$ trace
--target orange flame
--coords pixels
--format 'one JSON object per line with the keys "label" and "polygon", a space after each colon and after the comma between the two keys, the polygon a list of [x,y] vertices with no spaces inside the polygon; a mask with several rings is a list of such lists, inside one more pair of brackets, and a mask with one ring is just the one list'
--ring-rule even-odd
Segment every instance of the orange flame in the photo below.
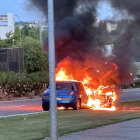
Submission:
{"label": "orange flame", "polygon": [[[90,96],[94,95],[95,97],[95,92],[100,88],[103,86],[98,86],[98,88],[96,91],[93,86],[92,88],[93,78],[95,76],[91,77],[90,75],[91,74],[87,72],[88,70],[89,69],[85,67],[81,68],[83,67],[76,61],[72,62],[71,60],[67,59],[59,63],[58,66],[56,76],[56,81],[81,81],[83,84],[86,92],[89,98],[87,105],[92,109],[97,110],[107,110],[112,111],[117,109],[113,106],[114,103],[117,99],[116,93],[114,92],[108,92],[107,91],[106,96],[110,96],[110,97],[112,101],[112,106],[109,108],[108,109],[106,104],[102,105],[101,104],[101,100],[99,99],[93,99],[93,98],[89,96],[92,95]],[[103,74],[100,79],[99,78],[100,84],[105,78],[109,78],[110,74],[111,76],[113,72],[114,73],[115,70],[116,72],[118,68],[116,64],[114,63],[110,63],[110,65],[111,69],[107,69],[106,72],[106,73],[102,71]],[[74,65],[77,65],[77,67],[75,70],[72,63],[76,63]],[[102,70],[98,70],[99,75],[99,77],[101,73],[100,71]],[[98,81],[98,79],[93,79],[96,81]],[[116,74],[115,76],[118,74],[116,73],[114,74]],[[109,66],[108,62],[106,65],[108,64]],[[96,82],[93,83],[96,84]]]}
{"label": "orange flame", "polygon": [[67,77],[66,72],[62,67],[60,70],[56,75],[56,80],[59,81],[69,81],[73,80],[73,79],[72,75],[68,76]]}

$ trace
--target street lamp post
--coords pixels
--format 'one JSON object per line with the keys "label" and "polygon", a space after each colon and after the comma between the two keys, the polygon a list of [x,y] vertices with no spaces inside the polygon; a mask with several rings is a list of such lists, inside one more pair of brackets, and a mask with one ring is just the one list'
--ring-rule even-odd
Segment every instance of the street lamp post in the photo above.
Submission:
{"label": "street lamp post", "polygon": [[40,41],[42,44],[42,26],[40,24]]}
{"label": "street lamp post", "polygon": [[50,94],[50,132],[51,140],[56,140],[58,139],[57,126],[57,112],[56,95],[56,89],[55,72],[55,49],[54,32],[54,15],[53,0],[48,0],[48,30],[49,28],[48,33],[48,37],[49,53],[49,78]]}
{"label": "street lamp post", "polygon": [[42,24],[41,26],[43,18],[45,15],[43,15],[41,19],[40,28],[40,41],[42,44]]}
{"label": "street lamp post", "polygon": [[[19,25],[20,33],[20,48],[21,46],[21,27]],[[16,15],[14,15],[18,17],[20,25],[21,25],[21,23],[19,17]]]}

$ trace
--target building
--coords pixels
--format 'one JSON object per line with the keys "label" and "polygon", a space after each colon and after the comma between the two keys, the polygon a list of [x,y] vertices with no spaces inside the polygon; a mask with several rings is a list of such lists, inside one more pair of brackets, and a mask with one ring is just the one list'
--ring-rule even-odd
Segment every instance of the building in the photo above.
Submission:
{"label": "building", "polygon": [[114,48],[114,44],[110,44],[112,45],[105,45],[104,48],[104,54],[106,57],[110,56],[114,56],[113,52]]}
{"label": "building", "polygon": [[107,21],[106,24],[107,29],[109,33],[112,32],[112,31],[117,29],[118,25],[116,22],[111,21]]}
{"label": "building", "polygon": [[14,14],[13,13],[9,13],[6,15],[1,15],[0,13],[0,39],[6,39],[6,33],[10,32],[11,31],[15,32],[14,31],[14,27],[15,21]]}
{"label": "building", "polygon": [[28,23],[29,27],[34,27],[35,28],[39,27],[38,23],[29,23],[29,25]]}
{"label": "building", "polygon": [[100,18],[98,16],[94,24],[93,25],[94,27],[98,27],[100,22]]}

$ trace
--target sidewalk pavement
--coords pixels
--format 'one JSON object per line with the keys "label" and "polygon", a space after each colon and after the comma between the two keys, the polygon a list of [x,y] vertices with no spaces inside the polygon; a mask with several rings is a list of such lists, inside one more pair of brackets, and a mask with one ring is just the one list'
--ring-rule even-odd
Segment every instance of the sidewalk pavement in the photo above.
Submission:
{"label": "sidewalk pavement", "polygon": [[[63,136],[58,138],[58,140],[140,140],[140,119],[133,119],[135,120],[126,121],[114,124],[104,126],[92,129],[90,129],[73,133],[69,134]],[[50,138],[46,138],[43,140],[50,140]]]}

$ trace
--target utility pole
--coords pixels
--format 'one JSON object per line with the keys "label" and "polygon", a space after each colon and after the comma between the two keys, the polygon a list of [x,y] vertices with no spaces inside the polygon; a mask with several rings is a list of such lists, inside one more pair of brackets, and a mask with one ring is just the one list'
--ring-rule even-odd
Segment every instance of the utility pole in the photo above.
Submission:
{"label": "utility pole", "polygon": [[57,110],[56,93],[56,89],[55,72],[55,49],[54,28],[54,15],[53,0],[48,0],[48,37],[49,53],[49,78],[50,94],[50,132],[51,140],[58,140],[57,123]]}
{"label": "utility pole", "polygon": [[43,21],[42,23],[43,17],[46,15],[43,15],[41,19],[40,28],[40,41],[42,44],[42,25]]}
{"label": "utility pole", "polygon": [[19,17],[16,15],[14,15],[18,17],[20,25],[19,27],[20,31],[20,48],[21,46],[21,26],[20,28],[21,24]]}
{"label": "utility pole", "polygon": [[40,24],[40,41],[42,44],[42,26]]}

